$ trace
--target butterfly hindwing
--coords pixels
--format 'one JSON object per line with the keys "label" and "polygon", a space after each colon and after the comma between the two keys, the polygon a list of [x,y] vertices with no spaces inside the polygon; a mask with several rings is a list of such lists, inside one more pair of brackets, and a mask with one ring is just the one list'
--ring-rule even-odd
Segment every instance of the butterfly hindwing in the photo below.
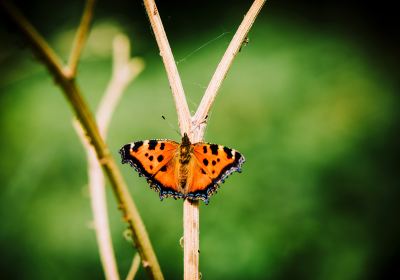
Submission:
{"label": "butterfly hindwing", "polygon": [[177,158],[175,155],[167,164],[163,165],[153,177],[149,180],[152,186],[156,188],[160,195],[161,199],[165,197],[171,196],[175,198],[180,198],[184,195],[178,191],[177,185],[178,179],[176,170]]}
{"label": "butterfly hindwing", "polygon": [[208,203],[208,198],[213,192],[217,186],[213,181],[204,168],[200,166],[196,159],[194,159],[192,173],[192,179],[189,186],[187,196],[192,199],[196,200],[197,199],[202,199]]}

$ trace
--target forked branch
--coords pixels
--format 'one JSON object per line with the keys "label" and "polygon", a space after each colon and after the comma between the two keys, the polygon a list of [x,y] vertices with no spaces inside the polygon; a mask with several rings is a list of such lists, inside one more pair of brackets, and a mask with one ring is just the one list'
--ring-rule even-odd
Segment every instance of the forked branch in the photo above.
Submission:
{"label": "forked branch", "polygon": [[[206,126],[205,120],[214,101],[217,93],[230,67],[258,14],[266,0],[255,0],[239,27],[214,74],[198,108],[193,118],[191,118],[186,99],[175,61],[164,30],[159,13],[154,0],[144,0],[145,7],[165,66],[175,102],[181,133],[187,132],[192,142],[198,142],[202,140]],[[186,199],[184,203],[184,279],[199,279],[199,202]]]}

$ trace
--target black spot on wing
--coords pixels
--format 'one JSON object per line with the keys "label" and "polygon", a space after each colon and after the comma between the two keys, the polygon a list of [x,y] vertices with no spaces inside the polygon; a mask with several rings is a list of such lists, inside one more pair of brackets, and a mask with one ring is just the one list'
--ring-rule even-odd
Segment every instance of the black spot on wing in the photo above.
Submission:
{"label": "black spot on wing", "polygon": [[235,155],[235,163],[237,164],[241,162],[242,161],[244,161],[242,155],[238,152],[236,150]]}
{"label": "black spot on wing", "polygon": [[215,166],[216,165],[216,161],[214,160],[212,160],[212,165]]}
{"label": "black spot on wing", "polygon": [[153,158],[152,154],[150,157],[149,155],[149,160],[152,161],[153,161],[154,156]]}
{"label": "black spot on wing", "polygon": [[135,142],[132,148],[132,151],[137,152],[140,146],[141,147],[143,145],[143,141],[137,141],[139,142]]}
{"label": "black spot on wing", "polygon": [[157,140],[149,140],[149,144],[148,142],[149,146],[148,149],[151,150],[155,150],[156,147],[158,142]]}
{"label": "black spot on wing", "polygon": [[211,150],[213,155],[218,155],[218,145],[216,144],[211,144],[210,147]]}
{"label": "black spot on wing", "polygon": [[232,157],[232,150],[229,148],[225,147],[223,148],[225,153],[226,153],[228,159],[231,159]]}
{"label": "black spot on wing", "polygon": [[203,164],[206,166],[208,166],[208,162],[209,163],[207,159],[203,159]]}
{"label": "black spot on wing", "polygon": [[206,154],[207,152],[207,146],[203,146],[203,153]]}
{"label": "black spot on wing", "polygon": [[157,161],[160,162],[165,158],[161,155],[160,154],[157,158]]}
{"label": "black spot on wing", "polygon": [[121,156],[122,160],[122,163],[126,163],[126,161],[132,156],[130,155],[131,145],[129,144],[127,144],[125,145],[121,148],[119,152]]}
{"label": "black spot on wing", "polygon": [[163,150],[164,150],[165,146],[165,143],[162,142],[160,145],[160,149]]}
{"label": "black spot on wing", "polygon": [[165,165],[161,167],[160,170],[162,172],[166,172],[167,170],[167,169],[166,165]]}
{"label": "black spot on wing", "polygon": [[235,161],[231,163],[224,167],[224,169],[219,173],[217,178],[215,178],[216,183],[219,184],[220,182],[224,182],[225,178],[229,176],[231,174],[236,171],[240,173],[241,171],[241,167],[245,160],[245,159],[239,152],[235,151]]}

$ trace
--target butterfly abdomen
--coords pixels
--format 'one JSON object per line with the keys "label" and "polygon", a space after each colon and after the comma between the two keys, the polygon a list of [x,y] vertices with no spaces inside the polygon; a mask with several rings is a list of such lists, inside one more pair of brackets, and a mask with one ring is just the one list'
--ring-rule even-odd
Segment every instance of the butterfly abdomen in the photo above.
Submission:
{"label": "butterfly abdomen", "polygon": [[187,138],[186,142],[184,138],[179,148],[179,154],[178,156],[180,165],[178,171],[178,183],[179,187],[183,190],[187,189],[187,185],[189,174],[189,167],[192,157],[193,148],[189,140]]}

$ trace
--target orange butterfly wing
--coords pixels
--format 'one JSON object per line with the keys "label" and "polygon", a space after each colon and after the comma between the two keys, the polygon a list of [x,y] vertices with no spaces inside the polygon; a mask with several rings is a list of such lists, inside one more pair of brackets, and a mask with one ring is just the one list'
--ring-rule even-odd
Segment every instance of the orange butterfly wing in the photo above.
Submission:
{"label": "orange butterfly wing", "polygon": [[235,171],[241,172],[241,167],[245,159],[242,154],[235,150],[217,144],[201,143],[197,143],[193,145],[194,147],[193,154],[195,159],[195,163],[193,167],[193,179],[188,192],[187,197],[194,199],[201,199],[208,203],[209,198],[217,189],[220,183],[223,183],[228,176]]}
{"label": "orange butterfly wing", "polygon": [[122,159],[122,163],[129,163],[139,174],[139,176],[144,176],[150,184],[150,186],[158,191],[161,199],[168,196],[172,196],[176,198],[184,196],[177,191],[176,184],[177,180],[175,171],[176,155],[177,149],[179,145],[177,142],[169,140],[146,140],[144,141],[139,141],[129,144],[124,145],[120,150],[120,152]]}
{"label": "orange butterfly wing", "polygon": [[235,150],[220,145],[205,143],[197,143],[192,145],[193,149],[190,162],[183,170],[187,170],[189,176],[187,189],[178,188],[178,183],[182,165],[179,160],[179,150],[180,144],[174,141],[168,140],[148,140],[144,141],[139,141],[129,144],[123,146],[120,151],[122,159],[122,163],[128,163],[139,172],[139,176],[144,176],[150,184],[150,186],[158,191],[161,199],[171,196],[175,198],[188,198],[194,200],[203,200],[207,204],[211,195],[216,191],[219,185],[224,182],[225,178],[235,171],[241,172],[241,166],[245,160],[242,154]]}

